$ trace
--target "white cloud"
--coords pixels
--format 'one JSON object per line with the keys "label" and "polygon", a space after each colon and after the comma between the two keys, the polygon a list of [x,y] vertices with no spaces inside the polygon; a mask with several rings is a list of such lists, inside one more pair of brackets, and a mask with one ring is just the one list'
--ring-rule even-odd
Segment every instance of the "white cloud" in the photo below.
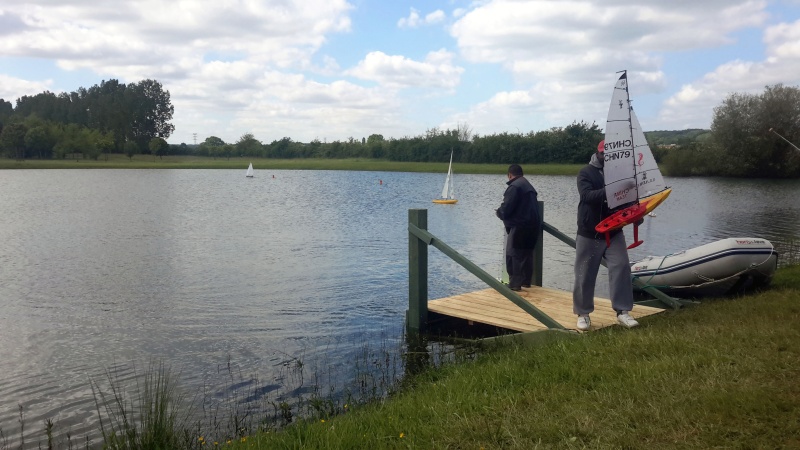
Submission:
{"label": "white cloud", "polygon": [[494,62],[507,64],[522,60],[531,64],[544,63],[565,53],[572,55],[594,52],[602,58],[617,53],[671,51],[717,46],[731,42],[730,33],[744,27],[760,25],[766,18],[763,1],[715,2],[687,2],[679,8],[672,2],[642,4],[578,1],[518,1],[495,0],[470,11],[454,24],[451,31],[465,57],[475,62]]}
{"label": "white cloud", "polygon": [[388,55],[379,51],[371,52],[354,68],[346,73],[362,79],[374,81],[382,85],[394,88],[415,87],[429,87],[451,89],[457,86],[464,69],[453,65],[453,54],[443,49],[428,54],[423,62],[412,60],[400,55]]}
{"label": "white cloud", "polygon": [[[584,0],[562,1],[536,1],[490,0],[473,8],[457,20],[449,32],[457,41],[462,56],[471,62],[501,64],[522,89],[498,93],[459,116],[460,120],[489,123],[512,119],[517,114],[524,115],[515,122],[568,123],[574,120],[603,121],[607,110],[608,87],[613,83],[614,72],[627,68],[630,78],[636,80],[635,95],[662,93],[667,86],[667,75],[663,72],[664,54],[714,48],[734,43],[734,33],[746,28],[761,26],[768,18],[763,0],[728,0],[660,2],[633,2],[618,0],[594,2]],[[774,51],[793,53],[795,48],[784,45]],[[726,71],[742,68],[734,64],[719,70]],[[697,98],[710,96],[703,88]],[[710,115],[707,104],[703,114]]]}
{"label": "white cloud", "polygon": [[430,25],[442,22],[446,17],[445,13],[441,10],[437,10],[428,14],[423,19],[420,15],[420,12],[414,8],[410,8],[409,16],[398,20],[397,26],[401,28],[416,28],[421,26]]}
{"label": "white cloud", "polygon": [[576,87],[556,81],[550,81],[535,84],[530,90],[523,90],[499,92],[486,101],[473,106],[468,111],[455,114],[442,124],[443,128],[452,128],[459,123],[467,123],[474,127],[474,131],[479,134],[491,134],[502,130],[512,132],[518,131],[523,133],[548,129],[555,125],[564,126],[575,121],[584,121],[590,124],[595,120],[601,128],[606,125],[596,120],[596,111],[608,108],[609,89],[608,84],[594,86],[591,90],[608,94],[604,96],[597,96],[594,101],[584,101],[577,103],[565,103],[565,93]]}
{"label": "white cloud", "polygon": [[344,0],[273,1],[235,0],[226,2],[206,1],[175,1],[145,0],[137,2],[98,2],[87,6],[71,1],[49,1],[46,7],[15,0],[8,0],[4,6],[4,15],[24,23],[24,30],[0,40],[0,54],[58,59],[64,67],[85,67],[102,74],[108,65],[116,68],[135,67],[146,61],[147,65],[167,64],[171,61],[192,55],[202,57],[209,53],[238,53],[263,63],[286,67],[304,63],[324,43],[326,34],[350,30],[350,19],[346,14],[352,7]]}
{"label": "white cloud", "polygon": [[767,28],[764,33],[764,42],[766,46],[766,58],[762,61],[751,61],[735,60],[722,65],[695,82],[685,85],[675,94],[666,100],[659,118],[665,126],[677,129],[700,125],[709,128],[712,118],[713,108],[720,105],[725,98],[732,93],[742,93],[761,94],[766,86],[781,83],[789,85],[796,85],[800,83],[800,20],[792,23],[782,23]]}
{"label": "white cloud", "polygon": [[[268,71],[252,77],[249,83],[238,83],[237,78],[226,74],[239,70],[245,73],[249,68],[218,64],[208,68],[201,79],[187,80],[188,85],[181,88],[182,92],[192,92],[192,96],[183,95],[173,100],[176,111],[173,122],[177,129],[185,130],[181,140],[189,141],[192,132],[198,132],[201,140],[208,136],[204,132],[220,137],[227,142],[237,139],[245,131],[253,133],[258,139],[267,142],[285,137],[307,142],[313,139],[342,140],[350,136],[361,137],[365,130],[382,133],[389,136],[407,133],[408,121],[403,118],[404,106],[396,97],[394,91],[381,87],[366,88],[343,80],[324,83],[311,80],[300,74],[289,74],[279,71]],[[212,110],[223,115],[222,119],[211,119],[196,112]],[[218,86],[227,93],[223,98],[214,94]]]}
{"label": "white cloud", "polygon": [[10,102],[15,106],[15,101],[20,97],[27,95],[35,95],[47,90],[51,90],[52,80],[38,81],[30,81],[12,77],[0,73],[0,97],[6,101]]}

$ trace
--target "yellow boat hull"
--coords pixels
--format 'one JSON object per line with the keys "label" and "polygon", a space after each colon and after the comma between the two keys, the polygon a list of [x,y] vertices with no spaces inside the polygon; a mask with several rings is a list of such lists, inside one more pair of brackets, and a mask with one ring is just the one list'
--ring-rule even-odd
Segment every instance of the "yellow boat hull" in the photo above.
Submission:
{"label": "yellow boat hull", "polygon": [[435,199],[434,198],[433,203],[442,204],[456,204],[458,200],[456,199]]}

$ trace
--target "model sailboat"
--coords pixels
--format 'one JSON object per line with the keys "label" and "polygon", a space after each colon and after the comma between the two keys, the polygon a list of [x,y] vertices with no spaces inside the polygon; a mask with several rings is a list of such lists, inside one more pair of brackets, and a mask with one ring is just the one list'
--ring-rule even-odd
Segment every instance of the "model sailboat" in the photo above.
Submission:
{"label": "model sailboat", "polygon": [[453,181],[452,166],[452,161],[453,153],[451,149],[451,153],[449,166],[443,189],[441,194],[441,198],[432,200],[434,203],[445,204],[453,204],[457,203],[457,199],[455,198]]}
{"label": "model sailboat", "polygon": [[250,163],[246,173],[246,177],[251,178],[254,176],[254,171],[252,163]]}
{"label": "model sailboat", "polygon": [[597,231],[605,234],[606,241],[610,246],[610,232],[630,224],[634,224],[634,241],[628,248],[633,248],[643,243],[638,238],[638,222],[670,195],[671,189],[667,187],[645,138],[644,133],[630,104],[626,70],[623,71],[615,86],[609,109],[604,140],[601,144],[604,151],[604,170],[606,201],[610,209],[623,208],[607,218],[595,227]]}

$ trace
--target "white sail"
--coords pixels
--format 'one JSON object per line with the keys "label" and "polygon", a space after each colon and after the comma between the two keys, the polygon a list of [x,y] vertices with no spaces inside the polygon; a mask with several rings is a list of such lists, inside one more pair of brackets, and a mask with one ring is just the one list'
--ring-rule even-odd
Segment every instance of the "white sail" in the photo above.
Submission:
{"label": "white sail", "polygon": [[658,167],[656,162],[634,110],[631,107],[631,112],[632,132],[633,136],[638,198],[644,198],[662,191],[667,188],[662,175]]}
{"label": "white sail", "polygon": [[634,145],[632,136],[630,106],[626,73],[624,71],[615,85],[607,118],[604,146],[604,172],[606,196],[608,207],[612,209],[620,205],[637,201],[638,197],[636,190],[636,173],[634,163]]}
{"label": "white sail", "polygon": [[252,163],[250,163],[246,173],[246,177],[251,177],[255,176],[253,174],[254,171],[253,168]]}
{"label": "white sail", "polygon": [[452,172],[452,157],[453,155],[451,150],[451,156],[448,171],[445,182],[443,188],[441,196],[442,199],[454,199],[455,197],[454,192]]}

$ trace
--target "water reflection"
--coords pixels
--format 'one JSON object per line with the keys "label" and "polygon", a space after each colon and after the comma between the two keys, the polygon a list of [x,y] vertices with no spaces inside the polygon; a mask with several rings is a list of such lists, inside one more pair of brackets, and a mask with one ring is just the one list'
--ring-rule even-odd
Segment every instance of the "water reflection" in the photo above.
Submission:
{"label": "water reflection", "polygon": [[[243,170],[27,170],[0,172],[0,336],[0,429],[17,430],[18,404],[23,405],[32,428],[51,416],[73,431],[92,429],[96,415],[88,379],[104,376],[106,367],[126,368],[158,358],[170,362],[188,386],[226,392],[218,371],[232,360],[241,373],[257,375],[253,395],[269,396],[292,375],[285,370],[287,362],[300,356],[326,370],[348,367],[361,350],[359,342],[379,342],[399,347],[407,302],[407,209],[427,208],[430,231],[491,274],[502,271],[502,223],[493,215],[505,188],[504,175],[456,175],[457,206],[431,204],[441,187],[441,174],[303,171],[258,171],[254,179],[244,179]],[[644,244],[631,252],[631,258],[672,253],[726,237],[753,236],[768,238],[778,247],[797,240],[800,230],[799,182],[710,179],[670,179],[674,193],[640,229]],[[575,235],[577,196],[574,177],[529,176],[545,205],[545,220],[569,236]],[[435,249],[429,251],[429,296],[437,298],[483,288],[482,282]],[[571,291],[574,251],[546,234],[544,285]],[[608,295],[604,273],[598,277],[598,295]]]}

